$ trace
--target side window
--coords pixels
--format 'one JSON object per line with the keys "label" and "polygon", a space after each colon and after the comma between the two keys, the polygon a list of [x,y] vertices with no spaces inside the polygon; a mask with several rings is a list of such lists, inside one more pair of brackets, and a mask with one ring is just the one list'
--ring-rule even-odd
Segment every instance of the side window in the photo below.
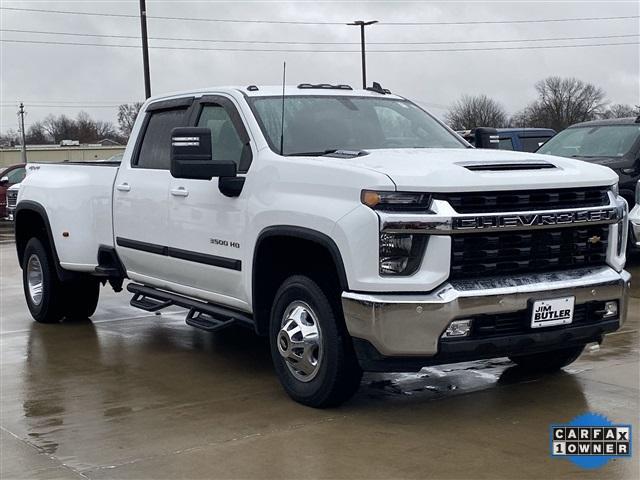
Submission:
{"label": "side window", "polygon": [[238,171],[246,171],[250,157],[251,151],[249,146],[244,144],[229,114],[225,108],[219,105],[205,105],[202,110],[197,126],[211,129],[212,151],[213,160],[230,160],[235,162],[238,166]]}
{"label": "side window", "polygon": [[499,141],[499,147],[497,147],[501,150],[514,150],[512,141],[513,140],[509,137],[505,138],[500,138]]}
{"label": "side window", "polygon": [[170,170],[170,159],[171,131],[176,127],[184,125],[186,108],[177,109],[152,112],[146,128],[135,166],[139,168]]}
{"label": "side window", "polygon": [[24,180],[26,173],[26,169],[24,168],[17,168],[9,172],[7,176],[9,180],[9,184],[14,184],[22,182]]}

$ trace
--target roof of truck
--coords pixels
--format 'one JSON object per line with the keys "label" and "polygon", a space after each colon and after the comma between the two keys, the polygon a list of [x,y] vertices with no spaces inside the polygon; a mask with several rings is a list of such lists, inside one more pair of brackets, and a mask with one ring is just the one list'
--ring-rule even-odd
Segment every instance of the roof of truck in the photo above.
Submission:
{"label": "roof of truck", "polygon": [[[269,86],[257,85],[250,85],[246,86],[235,86],[213,87],[178,92],[174,92],[152,97],[150,100],[154,101],[171,98],[193,95],[197,96],[206,94],[225,93],[233,94],[239,92],[248,97],[270,97],[282,95],[282,85],[273,85]],[[298,85],[285,85],[285,96],[294,96],[298,95],[311,96],[352,96],[382,98],[404,99],[403,97],[389,93],[381,93],[370,90],[346,88],[332,88],[316,86],[310,87],[300,87],[305,84]]]}
{"label": "roof of truck", "polygon": [[533,133],[548,133],[555,136],[555,130],[548,128],[533,128],[535,127],[529,128],[530,127],[522,128],[518,128],[515,127],[511,128],[497,128],[498,133],[526,133],[524,134]]}

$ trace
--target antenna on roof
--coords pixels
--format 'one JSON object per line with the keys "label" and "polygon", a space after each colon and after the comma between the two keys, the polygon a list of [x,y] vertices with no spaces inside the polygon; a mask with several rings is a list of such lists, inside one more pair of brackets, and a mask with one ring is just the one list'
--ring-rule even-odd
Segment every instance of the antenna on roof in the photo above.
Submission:
{"label": "antenna on roof", "polygon": [[281,120],[281,127],[280,150],[280,155],[283,156],[284,138],[284,125],[285,103],[285,93],[286,71],[286,60],[283,64],[283,70],[282,93],[282,97]]}

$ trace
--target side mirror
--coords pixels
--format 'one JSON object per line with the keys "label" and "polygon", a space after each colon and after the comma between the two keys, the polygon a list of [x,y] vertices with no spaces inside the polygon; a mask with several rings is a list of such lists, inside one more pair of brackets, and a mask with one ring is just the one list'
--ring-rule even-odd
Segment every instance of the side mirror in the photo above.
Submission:
{"label": "side mirror", "polygon": [[499,143],[499,139],[498,132],[495,128],[483,127],[478,127],[472,130],[475,140],[475,148],[492,149],[498,149]]}
{"label": "side mirror", "polygon": [[9,184],[9,180],[8,176],[3,176],[0,180],[0,186],[7,186]]}
{"label": "side mirror", "polygon": [[172,176],[176,178],[210,180],[215,177],[236,177],[236,163],[232,161],[214,161],[212,157],[211,132],[210,128],[196,127],[179,127],[173,129],[171,135],[171,160],[170,171]]}

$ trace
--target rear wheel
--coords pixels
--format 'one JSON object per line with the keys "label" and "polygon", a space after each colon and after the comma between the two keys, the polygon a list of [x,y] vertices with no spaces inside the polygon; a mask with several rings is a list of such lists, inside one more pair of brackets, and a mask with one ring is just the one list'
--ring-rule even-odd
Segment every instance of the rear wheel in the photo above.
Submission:
{"label": "rear wheel", "polygon": [[338,322],[335,309],[321,288],[309,277],[296,275],[288,278],[281,286],[275,296],[270,322],[270,334],[271,354],[276,372],[284,388],[293,399],[303,404],[318,408],[334,406],[346,401],[357,391],[362,376],[362,372],[355,356],[348,333]]}
{"label": "rear wheel", "polygon": [[512,361],[521,367],[529,371],[550,372],[558,370],[574,362],[583,352],[585,345],[529,355],[509,357]]}
{"label": "rear wheel", "polygon": [[58,279],[50,253],[38,238],[31,238],[25,248],[23,262],[23,286],[28,307],[32,316],[37,322],[46,323],[55,323],[60,321],[64,315],[63,308],[64,299],[62,282]]}
{"label": "rear wheel", "polygon": [[79,277],[73,280],[62,282],[55,271],[55,261],[49,249],[37,238],[31,238],[25,248],[23,263],[23,285],[27,304],[31,314],[36,321],[42,323],[57,323],[65,317],[72,320],[86,319],[94,313],[98,303],[100,283],[92,277]]}
{"label": "rear wheel", "polygon": [[65,312],[65,316],[71,320],[83,320],[89,318],[96,310],[99,298],[99,292],[100,284],[98,280],[90,277],[88,277],[66,283],[64,286],[66,299]]}

